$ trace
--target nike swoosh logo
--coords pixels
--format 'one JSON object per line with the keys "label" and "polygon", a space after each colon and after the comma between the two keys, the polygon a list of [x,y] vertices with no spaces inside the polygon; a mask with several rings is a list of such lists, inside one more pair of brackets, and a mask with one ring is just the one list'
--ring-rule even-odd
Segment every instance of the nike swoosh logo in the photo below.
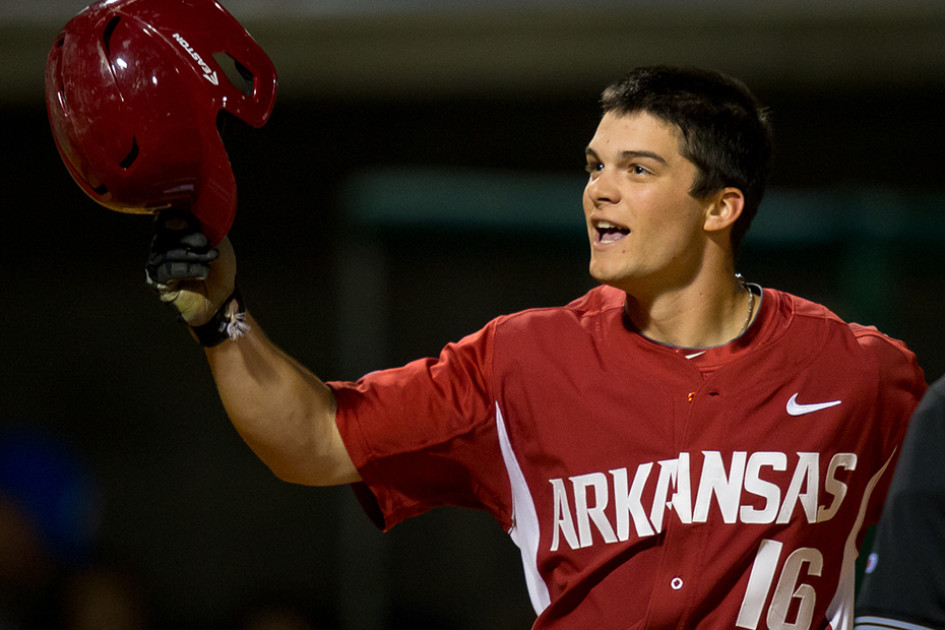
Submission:
{"label": "nike swoosh logo", "polygon": [[792,416],[799,416],[804,415],[836,406],[841,404],[842,400],[836,400],[827,402],[803,404],[796,401],[798,393],[794,393],[788,401],[786,407],[787,413]]}

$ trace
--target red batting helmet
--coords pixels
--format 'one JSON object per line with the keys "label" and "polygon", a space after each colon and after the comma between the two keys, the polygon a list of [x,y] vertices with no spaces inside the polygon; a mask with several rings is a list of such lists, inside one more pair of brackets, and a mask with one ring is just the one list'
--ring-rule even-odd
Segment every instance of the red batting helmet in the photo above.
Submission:
{"label": "red batting helmet", "polygon": [[151,213],[171,207],[190,208],[211,244],[219,242],[230,230],[236,209],[236,183],[218,128],[218,116],[224,111],[257,128],[266,123],[274,104],[277,81],[273,63],[241,25],[215,0],[104,0],[94,3],[71,19],[56,39],[48,58],[45,76],[46,103],[52,132],[64,164],[80,187],[102,206],[123,213]]}

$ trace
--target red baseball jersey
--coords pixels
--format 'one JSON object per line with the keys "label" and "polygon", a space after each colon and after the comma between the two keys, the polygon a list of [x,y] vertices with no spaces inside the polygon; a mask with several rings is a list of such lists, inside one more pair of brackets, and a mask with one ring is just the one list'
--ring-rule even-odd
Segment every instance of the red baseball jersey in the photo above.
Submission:
{"label": "red baseball jersey", "polygon": [[355,383],[331,382],[338,401],[337,424],[363,479],[358,495],[383,529],[441,504],[486,509],[505,527],[521,551],[528,591],[538,616],[534,628],[688,628],[799,629],[852,627],[855,559],[864,525],[876,521],[907,422],[927,385],[911,351],[872,328],[846,323],[823,307],[782,292],[764,289],[757,319],[745,334],[725,346],[692,351],[654,343],[636,332],[625,314],[623,292],[600,286],[566,307],[530,310],[497,318],[478,332],[446,347],[438,357],[371,374]]}

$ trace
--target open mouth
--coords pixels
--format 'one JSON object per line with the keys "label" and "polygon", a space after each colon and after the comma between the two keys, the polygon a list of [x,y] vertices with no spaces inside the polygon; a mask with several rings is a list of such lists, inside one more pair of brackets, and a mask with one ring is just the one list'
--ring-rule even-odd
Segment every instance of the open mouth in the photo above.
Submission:
{"label": "open mouth", "polygon": [[630,229],[607,221],[597,221],[594,226],[597,232],[599,242],[603,244],[616,242],[622,239],[630,233]]}

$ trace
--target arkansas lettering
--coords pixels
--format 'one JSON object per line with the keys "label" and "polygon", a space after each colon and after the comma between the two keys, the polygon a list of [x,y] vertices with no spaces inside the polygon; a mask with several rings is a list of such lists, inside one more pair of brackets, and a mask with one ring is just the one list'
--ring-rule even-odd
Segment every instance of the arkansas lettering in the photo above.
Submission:
{"label": "arkansas lettering", "polygon": [[837,453],[831,456],[821,481],[821,452],[800,452],[790,455],[778,451],[734,452],[726,463],[720,451],[702,451],[702,465],[697,478],[693,479],[694,467],[690,453],[682,453],[675,459],[643,463],[634,470],[622,468],[548,480],[553,488],[554,527],[550,550],[555,552],[562,543],[573,549],[588,547],[598,540],[608,543],[627,541],[631,535],[643,538],[661,532],[669,510],[684,524],[708,522],[711,517],[726,523],[764,524],[789,522],[796,512],[810,523],[828,521],[836,515],[849,487],[844,481],[856,469],[857,457],[855,453]]}

